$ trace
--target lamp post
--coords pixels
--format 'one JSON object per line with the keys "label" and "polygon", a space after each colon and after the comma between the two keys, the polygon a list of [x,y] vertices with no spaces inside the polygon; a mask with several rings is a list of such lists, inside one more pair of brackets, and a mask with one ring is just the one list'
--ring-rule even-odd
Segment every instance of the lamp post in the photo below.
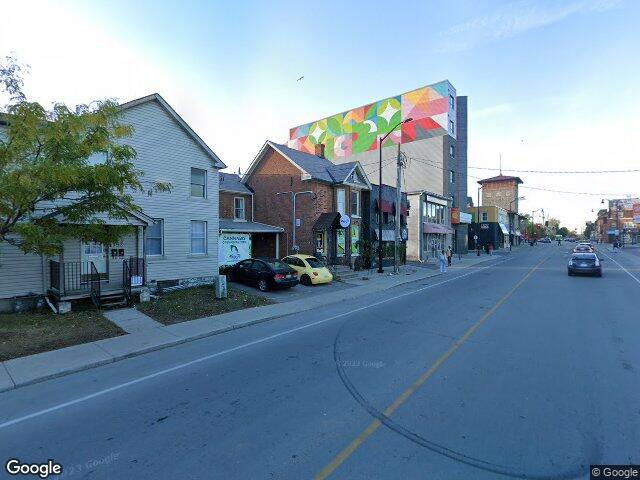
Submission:
{"label": "lamp post", "polygon": [[509,202],[509,249],[511,252],[512,244],[511,236],[512,228],[512,216],[514,212],[512,212],[512,204],[517,201],[520,200],[525,200],[524,196],[520,197],[515,198]]}
{"label": "lamp post", "polygon": [[531,221],[531,228],[532,226],[531,233],[532,237],[535,236],[535,225],[534,216],[535,212],[541,211],[544,212],[544,209],[542,208],[538,208],[540,209],[532,210]]}
{"label": "lamp post", "polygon": [[382,217],[383,219],[382,210],[382,143],[396,128],[402,124],[413,120],[412,118],[408,118],[402,121],[401,121],[392,128],[383,136],[379,137],[379,175],[378,198],[378,209],[379,213],[378,226],[378,273],[383,273],[384,271],[382,265],[383,256],[382,243]]}
{"label": "lamp post", "polygon": [[480,244],[479,246],[480,232],[480,191],[484,186],[485,185],[481,185],[478,189],[477,198],[477,208],[476,235],[474,236],[478,237],[475,239],[477,252],[477,256],[480,256]]}
{"label": "lamp post", "polygon": [[280,192],[276,193],[276,196],[282,195],[291,194],[292,200],[292,251],[297,251],[296,240],[296,198],[298,195],[309,194],[314,194],[314,191],[305,191],[297,192],[289,191],[287,192]]}

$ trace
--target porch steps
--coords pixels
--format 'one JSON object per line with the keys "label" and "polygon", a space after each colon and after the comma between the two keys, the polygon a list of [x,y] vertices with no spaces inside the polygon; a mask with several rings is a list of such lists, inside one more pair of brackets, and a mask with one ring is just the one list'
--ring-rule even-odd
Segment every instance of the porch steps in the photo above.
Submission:
{"label": "porch steps", "polygon": [[101,295],[100,300],[100,307],[103,309],[110,309],[121,308],[127,306],[127,301],[124,293],[121,291],[117,293],[112,293]]}

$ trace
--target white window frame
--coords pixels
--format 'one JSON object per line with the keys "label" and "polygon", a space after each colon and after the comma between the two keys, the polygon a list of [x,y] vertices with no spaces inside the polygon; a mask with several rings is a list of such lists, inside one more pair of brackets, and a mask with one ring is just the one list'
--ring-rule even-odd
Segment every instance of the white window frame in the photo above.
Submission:
{"label": "white window frame", "polygon": [[[208,252],[208,228],[207,221],[199,220],[190,220],[190,255],[206,255]],[[199,223],[204,224],[204,252],[194,252],[193,249],[194,232],[193,227],[194,223]],[[203,237],[196,237],[197,239],[201,239]]]}
{"label": "white window frame", "polygon": [[482,220],[480,221],[484,222],[487,222],[488,220],[488,212],[481,212],[481,216]]}
{"label": "white window frame", "polygon": [[[358,190],[352,190],[351,193],[351,203],[350,207],[351,213],[351,217],[360,218],[361,218],[361,192]],[[353,213],[353,203],[354,193],[357,199],[356,206],[356,213]]]}
{"label": "white window frame", "polygon": [[[342,188],[338,188],[336,191],[336,201],[337,211],[343,216],[346,212],[346,189]],[[340,205],[342,202],[342,206]]]}
{"label": "white window frame", "polygon": [[449,120],[449,133],[452,135],[454,135],[455,129],[455,124],[453,120]]}
{"label": "white window frame", "polygon": [[449,97],[449,105],[452,110],[456,109],[455,108],[455,100],[454,96],[450,94]]}
{"label": "white window frame", "polygon": [[[195,167],[191,167],[190,172],[190,196],[194,198],[202,198],[207,199],[207,184],[208,180],[207,175],[207,170]],[[193,177],[194,171],[200,172],[204,172],[204,185],[198,184],[194,184]],[[203,195],[193,195],[193,185],[203,186]]]}
{"label": "white window frame", "polygon": [[449,174],[450,173],[449,177],[450,183],[455,183],[455,172],[454,170],[450,170]]}
{"label": "white window frame", "polygon": [[[234,220],[246,220],[246,199],[243,197],[234,197]],[[243,201],[242,202],[242,216],[238,216],[237,214],[238,210],[237,201],[239,200]]]}
{"label": "white window frame", "polygon": [[145,246],[145,252],[147,256],[155,257],[159,257],[164,255],[164,219],[158,218],[154,218],[154,222],[157,226],[158,222],[160,226],[160,253],[152,253],[154,254],[149,253],[149,244],[148,242],[150,238],[159,238],[157,237],[149,237],[149,231],[147,228],[146,236],[146,240],[147,244]]}

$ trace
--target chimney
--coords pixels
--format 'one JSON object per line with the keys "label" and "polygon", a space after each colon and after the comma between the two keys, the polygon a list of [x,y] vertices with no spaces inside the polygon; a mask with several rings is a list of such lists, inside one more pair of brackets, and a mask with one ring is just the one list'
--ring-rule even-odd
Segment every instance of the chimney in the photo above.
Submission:
{"label": "chimney", "polygon": [[321,143],[319,143],[315,145],[315,155],[322,158],[325,158],[324,149],[325,151],[325,145]]}

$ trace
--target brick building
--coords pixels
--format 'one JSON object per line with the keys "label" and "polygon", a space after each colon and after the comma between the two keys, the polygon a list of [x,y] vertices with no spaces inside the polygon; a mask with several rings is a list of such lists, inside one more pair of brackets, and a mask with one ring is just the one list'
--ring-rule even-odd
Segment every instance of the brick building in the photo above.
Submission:
{"label": "brick building", "polygon": [[[372,188],[364,171],[358,162],[335,165],[324,157],[323,145],[319,143],[315,155],[293,149],[267,140],[241,180],[254,192],[254,218],[261,222],[283,228],[284,232],[280,255],[287,255],[296,250],[301,253],[312,254],[320,252],[333,263],[351,264],[361,255],[363,196]],[[295,244],[293,244],[293,197],[295,193]],[[341,217],[349,223],[346,227],[340,223]]]}
{"label": "brick building", "polygon": [[254,193],[248,186],[242,183],[239,175],[221,172],[219,180],[220,187],[219,200],[219,240],[218,244],[219,256],[219,262],[221,266],[232,265],[241,260],[252,257],[280,257],[279,238],[283,228],[267,224],[255,222],[253,213]]}
{"label": "brick building", "polygon": [[508,219],[505,223],[510,229],[509,236],[505,242],[508,247],[509,241],[514,245],[519,245],[521,237],[519,230],[516,228],[519,224],[520,219],[519,214],[519,185],[524,182],[518,177],[514,176],[504,176],[500,171],[500,175],[478,181],[482,188],[482,205],[487,206],[496,206],[508,212]]}

